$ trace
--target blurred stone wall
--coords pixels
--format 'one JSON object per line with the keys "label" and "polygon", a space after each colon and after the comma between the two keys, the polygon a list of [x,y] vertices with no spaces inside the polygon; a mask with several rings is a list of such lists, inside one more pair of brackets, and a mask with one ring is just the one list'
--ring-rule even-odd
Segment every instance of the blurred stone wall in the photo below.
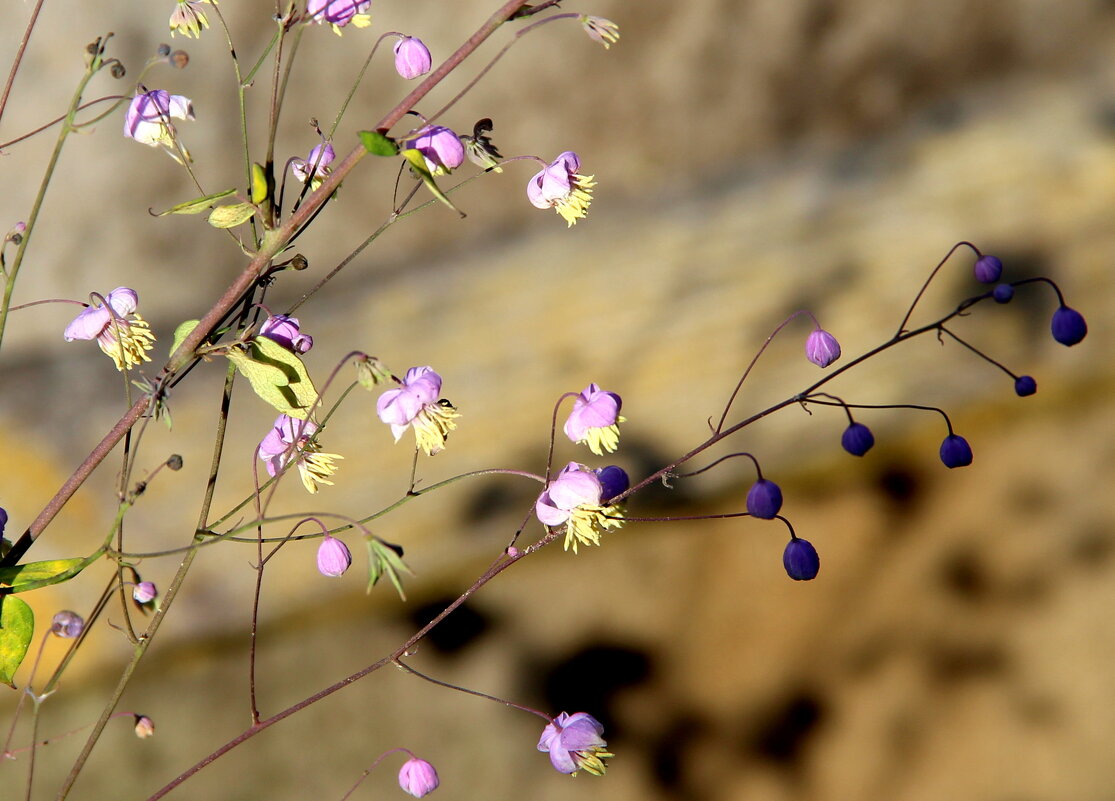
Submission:
{"label": "blurred stone wall", "polygon": [[[617,20],[624,38],[607,53],[570,25],[552,25],[525,39],[444,120],[460,130],[489,115],[503,154],[552,156],[574,148],[599,184],[589,218],[573,228],[527,204],[521,190],[535,167],[514,164],[455,195],[465,220],[438,206],[397,224],[297,313],[318,344],[306,360],[318,381],[353,347],[376,353],[396,369],[431,363],[464,416],[445,453],[420,465],[425,484],[485,466],[542,470],[553,400],[594,380],[623,395],[627,420],[618,462],[642,476],[699,442],[759,344],[790,311],[810,308],[853,357],[889,337],[930,268],[961,238],[1003,258],[1010,277],[1051,274],[1090,320],[1089,339],[1070,351],[1048,339],[1051,294],[1034,290],[955,326],[1040,389],[1019,401],[1008,378],[951,343],[921,342],[870,363],[831,388],[851,402],[943,404],[977,453],[973,467],[947,472],[936,459],[940,420],[895,410],[865,417],[880,444],[861,461],[840,452],[841,414],[789,409],[745,432],[731,448],[751,450],[786,491],[786,514],[822,554],[821,576],[805,586],[788,581],[779,566],[784,530],[758,521],[629,526],[580,556],[544,552],[498,580],[412,662],[436,677],[555,711],[587,709],[605,720],[617,757],[605,780],[560,778],[534,750],[535,719],[392,672],[361,682],[206,769],[183,798],[339,797],[382,749],[405,744],[438,764],[444,798],[957,799],[996,801],[1109,798],[1113,636],[1106,620],[1112,580],[1111,325],[1115,10],[1106,2],[742,2],[697,0],[573,6]],[[68,144],[17,294],[17,303],[133,285],[163,342],[239,272],[244,256],[199,219],[148,216],[196,193],[171,160],[119,136],[120,112]],[[415,572],[405,605],[380,588],[367,598],[358,575],[328,583],[314,571],[312,545],[291,546],[269,567],[259,675],[268,713],[388,652],[437,604],[459,593],[507,543],[536,489],[499,479],[458,485],[408,505],[373,530],[404,545]],[[121,705],[154,716],[159,735],[138,744],[126,725],[106,736],[73,798],[142,798],[247,723],[245,654],[254,549],[207,551]],[[117,375],[89,343],[62,343],[69,306],[18,312],[0,360],[0,429],[7,444],[0,496],[16,530],[32,517],[122,409]],[[108,1],[76,8],[48,5],[0,129],[3,142],[61,112],[78,75],[82,45],[109,29],[130,77],[97,90],[123,93],[159,40],[169,7]],[[158,477],[128,519],[128,541],[148,552],[187,542],[202,490],[223,365],[204,365],[173,395],[174,432],[153,425],[143,436],[149,466],[178,451],[187,467]],[[346,455],[335,485],[308,502],[296,485],[284,486],[276,509],[367,515],[405,492],[411,456],[375,419],[372,397],[358,395],[335,415],[322,444]],[[225,44],[209,30],[181,73],[157,67],[143,82],[194,98],[198,120],[180,126],[207,192],[241,182],[234,87]],[[383,221],[391,209],[392,168],[365,163],[298,244],[311,269],[285,279],[267,299],[276,311],[295,301]],[[278,153],[303,156],[315,142],[306,120],[331,121],[375,33],[307,31],[278,140]],[[94,718],[129,649],[105,624],[89,640],[91,654],[45,709],[41,732],[61,731]],[[380,3],[373,28],[419,34],[441,58],[491,10],[480,2]],[[741,510],[749,472],[735,465],[632,502],[631,515],[678,516]],[[33,553],[37,559],[74,555],[104,535],[115,507],[111,467],[75,499]],[[736,403],[740,417],[799,390],[819,374],[801,356],[804,321],[777,338]],[[274,414],[252,395],[235,398],[217,511],[249,492],[252,451]],[[407,90],[381,53],[336,138],[341,152]],[[24,217],[53,134],[7,149],[1,220]],[[246,64],[269,39],[268,3],[222,4]],[[960,254],[924,300],[923,320],[977,289]],[[88,604],[104,573],[32,598],[40,615]],[[77,750],[76,737],[40,753],[41,777],[57,777]],[[0,45],[12,53],[27,9],[8,0]],[[165,585],[177,565],[174,557],[144,562],[144,576]],[[249,119],[260,120],[269,82],[262,72],[250,96]],[[471,74],[467,69],[423,109],[451,98]],[[558,461],[587,455],[559,444]]]}

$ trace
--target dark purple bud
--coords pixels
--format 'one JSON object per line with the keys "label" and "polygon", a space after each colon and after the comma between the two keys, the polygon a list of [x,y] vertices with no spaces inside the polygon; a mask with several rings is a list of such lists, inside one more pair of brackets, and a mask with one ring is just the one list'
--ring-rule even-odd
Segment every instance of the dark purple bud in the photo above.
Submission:
{"label": "dark purple bud", "polygon": [[1034,378],[1028,375],[1024,375],[1017,378],[1015,382],[1015,391],[1018,396],[1023,397],[1032,395],[1036,392],[1037,388],[1036,382]]}
{"label": "dark purple bud", "polygon": [[873,434],[868,427],[860,423],[851,423],[842,434],[841,443],[844,450],[853,455],[862,457],[872,448],[875,442]]}
{"label": "dark purple bud", "polygon": [[630,486],[629,477],[622,468],[613,465],[593,470],[601,484],[601,504],[606,505],[615,497],[626,491]]}
{"label": "dark purple bud", "polygon": [[746,501],[747,511],[752,516],[763,519],[773,519],[779,512],[783,501],[781,491],[777,484],[766,479],[760,479],[750,488]]}
{"label": "dark purple bud", "polygon": [[976,262],[974,268],[974,275],[979,282],[989,284],[998,281],[1002,272],[1002,262],[996,257],[988,255],[983,255]]}
{"label": "dark purple bud", "polygon": [[8,514],[4,508],[0,507],[0,536],[2,536],[5,528],[8,521]]}
{"label": "dark purple bud", "polygon": [[943,440],[940,449],[940,459],[949,469],[970,465],[973,460],[973,453],[967,441],[959,435],[951,434]]}
{"label": "dark purple bud", "polygon": [[1014,287],[1010,284],[1003,283],[996,286],[993,290],[992,295],[995,301],[1000,304],[1005,304],[1010,302],[1014,294]]}
{"label": "dark purple bud", "polygon": [[1087,325],[1083,316],[1074,309],[1062,305],[1054,313],[1051,323],[1051,329],[1054,339],[1063,345],[1072,346],[1083,340],[1087,333]]}
{"label": "dark purple bud", "polygon": [[813,545],[807,540],[794,537],[786,546],[783,556],[784,567],[789,577],[797,581],[806,581],[815,578],[819,570],[819,556]]}

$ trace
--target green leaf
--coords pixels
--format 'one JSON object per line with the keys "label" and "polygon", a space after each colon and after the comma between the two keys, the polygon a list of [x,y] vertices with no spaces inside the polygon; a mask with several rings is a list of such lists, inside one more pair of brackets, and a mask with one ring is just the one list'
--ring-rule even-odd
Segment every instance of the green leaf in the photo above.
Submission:
{"label": "green leaf", "polygon": [[305,420],[317,400],[318,395],[304,365],[298,356],[273,340],[266,337],[257,337],[245,346],[232,346],[226,354],[240,372],[250,383],[256,394],[279,411],[295,418]]}
{"label": "green leaf", "polygon": [[229,196],[235,194],[236,189],[232,189],[208,195],[178,204],[163,212],[156,215],[161,217],[170,214],[197,214],[202,212],[209,208],[216,201]]}
{"label": "green leaf", "polygon": [[188,320],[180,324],[176,328],[174,332],[172,344],[169,353],[173,354],[179,347],[184,340],[194,329],[198,324],[200,320]]}
{"label": "green leaf", "polygon": [[73,558],[35,562],[13,566],[0,568],[0,584],[13,586],[12,592],[21,592],[20,585],[25,585],[32,582],[44,582],[48,584],[58,583],[73,577],[84,567],[85,559],[79,558]]}
{"label": "green leaf", "polygon": [[269,189],[266,171],[263,166],[257,163],[253,163],[251,177],[251,200],[253,204],[261,204],[269,195]]}
{"label": "green leaf", "polygon": [[27,603],[8,594],[8,596],[0,596],[0,681],[14,688],[14,675],[24,659],[34,632],[34,615]]}
{"label": "green leaf", "polygon": [[386,574],[390,580],[401,600],[406,602],[406,598],[399,573],[414,575],[402,559],[400,553],[391,546],[374,537],[366,537],[365,541],[368,552],[369,578],[366,592],[370,593],[375,584]]}
{"label": "green leaf", "polygon": [[358,137],[365,148],[370,154],[380,156],[395,156],[399,151],[397,143],[391,138],[377,131],[358,131]]}
{"label": "green leaf", "polygon": [[432,174],[426,165],[425,160],[421,152],[415,149],[405,149],[400,152],[409,163],[412,169],[422,180],[434,196],[450,208],[457,212],[463,219],[466,215],[455,207],[449,199],[439,188]]}
{"label": "green leaf", "polygon": [[249,220],[256,212],[256,207],[250,203],[239,203],[214,208],[208,219],[209,224],[217,228],[224,229],[235,227]]}

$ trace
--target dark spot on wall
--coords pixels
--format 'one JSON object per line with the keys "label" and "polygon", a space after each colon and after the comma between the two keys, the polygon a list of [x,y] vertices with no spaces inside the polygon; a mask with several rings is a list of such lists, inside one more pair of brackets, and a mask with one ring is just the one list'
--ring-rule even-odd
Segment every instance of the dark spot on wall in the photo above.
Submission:
{"label": "dark spot on wall", "polygon": [[671,791],[671,798],[681,798],[698,797],[692,791],[686,792],[686,774],[685,767],[702,737],[706,735],[708,727],[700,717],[692,714],[684,714],[676,717],[659,733],[655,735],[649,746],[649,754],[652,774],[659,785]]}
{"label": "dark spot on wall", "polygon": [[890,511],[905,514],[912,513],[920,493],[919,481],[917,475],[908,466],[894,463],[885,467],[878,475],[876,482],[879,491],[889,502]]}
{"label": "dark spot on wall", "polygon": [[747,743],[748,749],[765,759],[787,768],[796,768],[810,738],[815,735],[826,716],[825,704],[819,693],[803,688],[787,696],[758,717]]}
{"label": "dark spot on wall", "polygon": [[953,551],[945,556],[939,568],[939,578],[945,589],[952,595],[966,602],[973,603],[985,600],[990,590],[988,577],[984,566],[978,554],[974,549],[965,547]]}
{"label": "dark spot on wall", "polygon": [[930,677],[941,684],[954,684],[965,681],[1002,675],[1008,669],[1010,661],[1008,654],[1001,644],[986,642],[940,642],[931,646],[927,655],[927,660]]}
{"label": "dark spot on wall", "polygon": [[[462,651],[472,644],[491,628],[492,622],[490,618],[477,610],[476,607],[466,602],[455,610],[444,620],[432,629],[424,641],[443,654],[455,654]],[[415,628],[420,628],[433,619],[456,598],[447,596],[430,601],[415,609],[410,615],[410,619]]]}
{"label": "dark spot on wall", "polygon": [[1105,566],[1112,556],[1114,542],[1111,534],[1105,525],[1094,524],[1077,533],[1070,541],[1068,552],[1071,559],[1075,564],[1085,568],[1097,569]]}

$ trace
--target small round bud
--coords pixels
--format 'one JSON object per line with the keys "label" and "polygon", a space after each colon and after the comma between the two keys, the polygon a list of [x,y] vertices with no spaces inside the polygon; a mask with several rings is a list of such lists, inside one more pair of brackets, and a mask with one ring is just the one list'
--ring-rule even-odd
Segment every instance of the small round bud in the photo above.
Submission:
{"label": "small round bud", "polygon": [[841,438],[841,443],[844,450],[853,455],[862,457],[872,448],[875,442],[873,434],[868,427],[860,423],[852,423],[844,431]]}
{"label": "small round bud", "polygon": [[759,479],[749,490],[746,501],[747,510],[750,515],[763,519],[773,519],[781,509],[782,503],[782,493],[777,484],[766,479]]}
{"label": "small round bud", "polygon": [[4,533],[5,528],[9,518],[8,514],[4,508],[0,507],[0,536]]}
{"label": "small round bud", "polygon": [[1062,305],[1055,312],[1051,321],[1051,332],[1056,341],[1067,346],[1072,346],[1083,340],[1087,333],[1087,325],[1083,316],[1074,309]]}
{"label": "small round bud", "polygon": [[1032,395],[1036,393],[1037,387],[1035,379],[1027,375],[1018,377],[1015,381],[1015,391],[1018,396],[1023,397]]}
{"label": "small round bud", "polygon": [[120,79],[126,75],[126,70],[123,64],[117,61],[110,66],[110,73],[113,78]]}
{"label": "small round bud", "polygon": [[797,581],[806,581],[815,578],[819,570],[819,556],[813,545],[805,539],[795,537],[784,547],[783,560],[784,567],[789,577]]}
{"label": "small round bud", "polygon": [[189,64],[189,56],[187,52],[183,50],[177,50],[169,55],[169,64],[176,69],[183,69]]}
{"label": "small round bud", "polygon": [[812,331],[807,339],[806,348],[806,353],[808,360],[820,367],[825,368],[838,359],[842,353],[839,343],[833,335],[822,329],[817,328]]}
{"label": "small round bud", "polygon": [[506,550],[506,555],[511,558],[514,559],[519,557],[521,553],[520,549],[515,546],[509,546]]}
{"label": "small round bud", "polygon": [[1010,302],[1014,294],[1014,287],[1010,284],[1002,283],[997,285],[992,292],[993,299],[1000,304],[1005,304]]}
{"label": "small round bud", "polygon": [[606,505],[615,497],[626,491],[630,486],[630,481],[626,472],[620,467],[614,465],[593,470],[601,484],[601,504]]}
{"label": "small round bud", "polygon": [[147,604],[154,600],[157,596],[157,589],[154,583],[147,581],[137,583],[133,589],[133,599],[140,604]]}
{"label": "small round bud", "polygon": [[136,736],[142,739],[146,739],[154,734],[155,728],[153,721],[148,716],[142,715],[135,715],[135,724],[134,729]]}
{"label": "small round bud", "polygon": [[967,441],[959,435],[949,434],[941,444],[939,453],[941,461],[950,469],[970,465],[973,460],[973,453]]}
{"label": "small round bud", "polygon": [[308,260],[304,255],[299,253],[292,258],[290,262],[290,266],[293,270],[298,271],[304,270],[308,268]]}
{"label": "small round bud", "polygon": [[64,610],[57,613],[53,616],[50,632],[60,638],[71,639],[77,638],[83,631],[85,623],[82,617],[76,613],[68,610]]}
{"label": "small round bud", "polygon": [[440,781],[434,766],[427,761],[416,758],[411,758],[401,767],[398,778],[400,787],[406,792],[419,799],[438,788]]}
{"label": "small round bud", "polygon": [[180,470],[183,466],[183,457],[178,454],[172,454],[167,460],[166,464],[169,469],[175,471]]}
{"label": "small round bud", "polygon": [[988,255],[982,255],[976,262],[974,266],[974,275],[979,282],[989,284],[998,281],[1002,273],[1002,263],[998,258]]}
{"label": "small round bud", "polygon": [[320,573],[327,577],[340,577],[349,569],[352,560],[351,553],[343,541],[328,535],[326,535],[319,547],[317,553],[317,567]]}
{"label": "small round bud", "polygon": [[169,56],[171,52],[171,49],[169,45],[165,43],[160,43],[157,48],[157,55],[162,58],[165,58]]}

